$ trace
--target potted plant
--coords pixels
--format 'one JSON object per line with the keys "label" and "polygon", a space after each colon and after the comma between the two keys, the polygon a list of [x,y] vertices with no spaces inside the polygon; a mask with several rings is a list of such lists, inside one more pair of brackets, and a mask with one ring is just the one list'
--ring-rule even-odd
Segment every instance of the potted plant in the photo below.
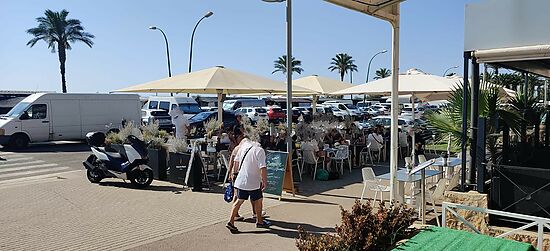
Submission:
{"label": "potted plant", "polygon": [[167,143],[168,147],[169,156],[168,167],[168,178],[170,182],[178,184],[184,184],[185,177],[186,175],[189,162],[191,155],[189,152],[187,141],[185,138],[180,138],[170,137]]}
{"label": "potted plant", "polygon": [[142,126],[141,129],[143,135],[143,139],[147,144],[147,149],[148,153],[149,161],[148,165],[153,169],[154,179],[163,180],[167,180],[167,147],[166,142],[168,138],[169,134],[164,131],[160,131],[158,128],[158,124],[157,122]]}

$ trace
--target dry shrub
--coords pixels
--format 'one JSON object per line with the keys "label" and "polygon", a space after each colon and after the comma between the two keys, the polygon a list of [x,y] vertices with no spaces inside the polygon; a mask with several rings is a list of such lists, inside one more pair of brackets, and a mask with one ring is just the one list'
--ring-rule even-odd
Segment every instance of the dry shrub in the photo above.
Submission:
{"label": "dry shrub", "polygon": [[296,242],[298,249],[303,251],[318,250],[387,250],[395,245],[398,241],[410,236],[413,231],[409,228],[416,219],[415,211],[400,204],[391,203],[387,208],[382,202],[376,211],[371,207],[369,202],[363,204],[357,200],[351,211],[344,210],[341,206],[342,224],[335,228],[336,234],[325,234],[319,236],[307,233],[301,228],[299,228],[299,236]]}

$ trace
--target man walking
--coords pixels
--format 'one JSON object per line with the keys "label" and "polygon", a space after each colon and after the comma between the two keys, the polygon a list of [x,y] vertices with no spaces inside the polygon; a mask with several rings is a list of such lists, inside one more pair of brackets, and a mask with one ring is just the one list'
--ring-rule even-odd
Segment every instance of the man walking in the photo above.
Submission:
{"label": "man walking", "polygon": [[235,218],[238,214],[241,205],[250,198],[254,206],[253,209],[256,216],[256,227],[261,228],[268,228],[272,224],[268,221],[263,219],[262,211],[263,209],[263,197],[262,192],[265,188],[267,183],[267,176],[265,151],[258,142],[254,142],[247,138],[244,138],[241,143],[233,164],[240,168],[239,174],[234,182],[234,185],[237,189],[237,199],[233,204],[230,219],[226,226],[231,232],[238,232],[238,229],[234,225]]}

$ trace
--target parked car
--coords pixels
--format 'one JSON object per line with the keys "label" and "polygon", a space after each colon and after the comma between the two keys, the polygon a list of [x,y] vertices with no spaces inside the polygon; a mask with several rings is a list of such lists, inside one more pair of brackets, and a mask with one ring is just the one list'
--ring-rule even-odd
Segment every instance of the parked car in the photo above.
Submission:
{"label": "parked car", "polygon": [[41,142],[57,140],[78,140],[85,139],[86,133],[94,131],[106,133],[110,130],[119,128],[123,120],[137,122],[141,121],[139,96],[135,94],[84,94],[36,93],[27,97],[20,102],[6,114],[0,118],[0,145],[6,145],[21,148],[25,147],[31,142]]}
{"label": "parked car", "polygon": [[159,126],[159,129],[168,131],[172,131],[173,127],[173,125],[171,119],[171,117],[166,110],[156,109],[151,110],[147,109],[142,109],[141,112],[141,120],[142,124],[146,125],[152,123],[157,122]]}
{"label": "parked car", "polygon": [[248,117],[252,121],[256,122],[261,119],[267,119],[267,111],[265,108],[259,107],[242,107],[244,108],[240,108],[235,111],[235,114],[242,114]]}
{"label": "parked car", "polygon": [[362,114],[354,105],[346,103],[342,103],[330,102],[328,103],[326,102],[323,104],[336,108],[346,115],[355,119],[358,120],[362,118]]}
{"label": "parked car", "polygon": [[286,118],[286,113],[280,107],[274,106],[269,106],[271,107],[266,107],[268,118],[269,121],[272,122],[280,122],[285,120]]}
{"label": "parked car", "polygon": [[338,107],[329,106],[328,108],[330,109],[330,113],[339,120],[342,121],[344,121],[349,115],[348,113],[337,108]]}
{"label": "parked car", "polygon": [[226,100],[224,101],[222,106],[224,110],[229,111],[234,111],[242,107],[265,107],[266,105],[265,100],[259,99],[234,99],[230,100]]}
{"label": "parked car", "polygon": [[[203,124],[211,119],[217,119],[218,115],[217,111],[209,111],[207,112],[202,112],[197,114],[189,119],[189,129],[191,130],[196,129],[195,133],[190,137],[203,137],[206,132]],[[223,123],[223,128],[231,128],[237,124],[236,116],[233,112],[223,111],[222,117]]]}
{"label": "parked car", "polygon": [[184,113],[185,117],[189,119],[191,117],[198,113],[202,112],[201,108],[197,102],[193,99],[189,97],[182,97],[160,96],[150,96],[148,100],[143,107],[143,109],[161,109],[166,111],[170,114],[173,109],[178,108]]}
{"label": "parked car", "polygon": [[204,111],[217,111],[217,107],[213,107],[205,106],[206,107],[201,107],[201,110]]}
{"label": "parked car", "polygon": [[[411,117],[413,116],[412,114],[413,110],[412,107],[406,107],[402,109],[401,112],[400,116],[405,117],[413,118]],[[422,117],[423,113],[423,109],[417,108],[415,106],[415,119],[418,119]]]}
{"label": "parked car", "polygon": [[305,121],[311,121],[312,119],[312,113],[310,109],[312,109],[313,108],[303,107],[292,107],[293,111],[297,111],[298,113],[298,117],[301,116],[303,117]]}

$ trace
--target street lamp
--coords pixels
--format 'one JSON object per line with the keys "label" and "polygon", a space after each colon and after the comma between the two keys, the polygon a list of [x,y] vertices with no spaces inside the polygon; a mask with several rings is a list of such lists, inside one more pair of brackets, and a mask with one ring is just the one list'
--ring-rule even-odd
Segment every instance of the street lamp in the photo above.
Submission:
{"label": "street lamp", "polygon": [[[367,72],[365,83],[368,83],[369,79],[369,76],[371,63],[376,56],[380,54],[388,52],[386,51],[388,50],[383,50],[379,52],[378,52],[372,56],[369,62]],[[364,94],[363,101],[365,105],[366,102],[366,94]]]}
{"label": "street lamp", "polygon": [[168,64],[168,76],[171,77],[171,68],[169,52],[169,47],[167,38],[163,30],[155,26],[150,26],[149,29],[154,30],[159,30],[162,34],[165,40],[166,47],[166,51]]}
{"label": "street lamp", "polygon": [[380,54],[387,53],[387,50],[383,50],[379,52],[378,52],[372,56],[372,57],[369,62],[367,72],[366,79],[365,83],[368,83],[369,79],[369,76],[371,63],[376,56]]}
{"label": "street lamp", "polygon": [[443,77],[448,76],[446,74],[449,70],[459,68],[459,66],[454,66],[452,67],[451,67],[445,70],[444,75],[443,73]]}
{"label": "street lamp", "polygon": [[[292,68],[292,10],[291,8],[292,4],[292,0],[286,0],[286,11],[287,33],[287,58],[286,62],[287,76],[287,135],[287,152],[290,154],[292,151],[292,140],[291,136],[292,130],[292,73],[293,75]],[[285,2],[285,0],[261,0],[269,3],[276,3]]]}
{"label": "street lamp", "polygon": [[211,16],[214,14],[212,11],[209,11],[197,22],[193,30],[191,38],[190,47],[189,64],[188,68],[188,72],[191,72],[192,70],[192,60],[193,44],[195,32],[198,26],[201,22],[202,20]]}

